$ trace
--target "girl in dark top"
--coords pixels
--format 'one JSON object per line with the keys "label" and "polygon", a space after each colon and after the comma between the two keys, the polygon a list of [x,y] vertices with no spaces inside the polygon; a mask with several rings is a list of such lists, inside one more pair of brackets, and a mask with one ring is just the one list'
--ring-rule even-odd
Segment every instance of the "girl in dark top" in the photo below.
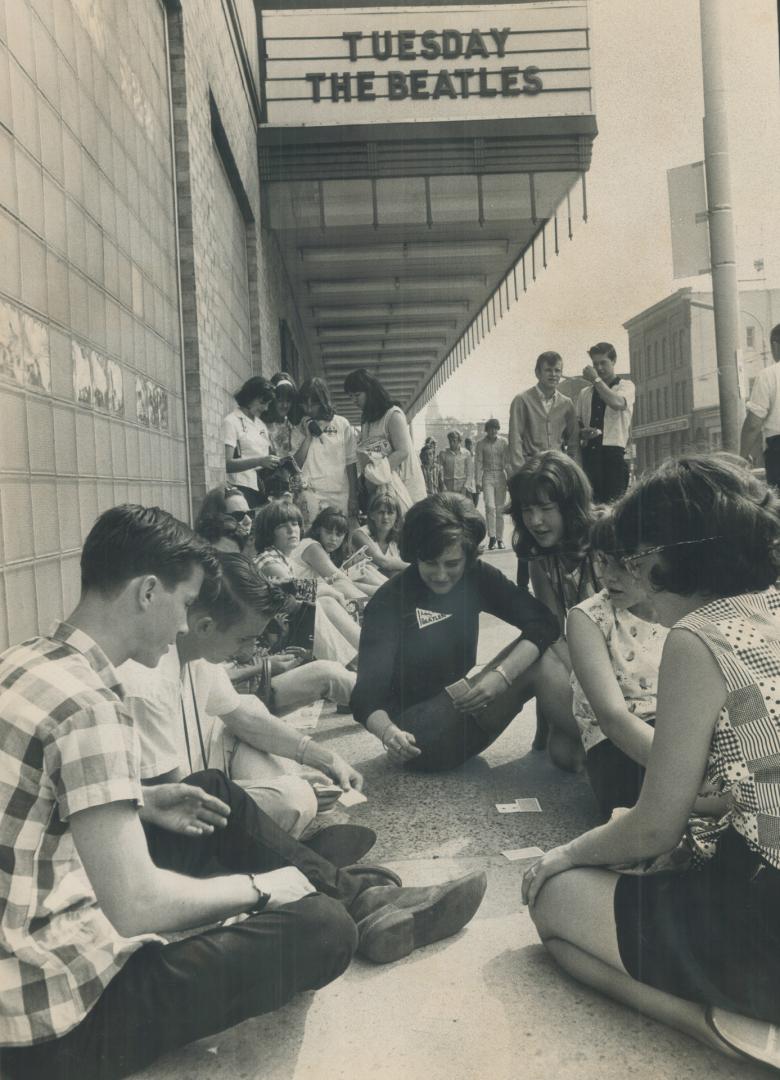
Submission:
{"label": "girl in dark top", "polygon": [[[456,767],[491,744],[544,682],[543,654],[559,633],[553,615],[528,592],[519,589],[496,569],[477,559],[477,550],[485,535],[485,523],[468,499],[454,493],[440,493],[418,503],[407,513],[401,540],[401,556],[412,564],[380,588],[366,608],[359,652],[357,684],[351,702],[355,718],[380,740],[394,762],[434,771]],[[506,649],[479,675],[450,696],[444,688],[463,680],[476,661],[480,612],[487,611],[523,631],[521,638]]]}
{"label": "girl in dark top", "polygon": [[541,750],[546,740],[551,760],[559,767],[572,772],[582,768],[584,757],[578,728],[572,712],[571,661],[565,638],[566,617],[569,610],[598,591],[601,587],[594,570],[588,542],[589,531],[593,516],[591,487],[583,471],[571,458],[559,451],[546,451],[527,461],[508,482],[509,509],[515,528],[513,545],[519,561],[528,563],[533,594],[553,613],[558,625],[559,637],[548,657],[548,679],[534,747]]}

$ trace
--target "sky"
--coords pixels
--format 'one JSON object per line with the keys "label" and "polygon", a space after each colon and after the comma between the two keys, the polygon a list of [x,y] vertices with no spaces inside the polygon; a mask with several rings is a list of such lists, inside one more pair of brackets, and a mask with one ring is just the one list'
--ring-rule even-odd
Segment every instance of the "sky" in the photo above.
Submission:
{"label": "sky", "polygon": [[[552,348],[563,355],[565,375],[579,374],[587,360],[585,349],[597,341],[610,340],[619,351],[618,369],[628,369],[626,320],[682,287],[711,289],[709,276],[673,279],[666,169],[703,160],[703,100],[698,0],[590,0],[592,74],[598,134],[587,179],[588,221],[575,220],[572,242],[561,229],[560,256],[548,257],[548,266],[435,397],[442,415],[476,421],[496,414],[506,430],[510,398],[534,382],[533,367],[538,353]],[[738,274],[741,288],[780,287],[780,186],[777,175],[780,117],[777,16],[776,0],[742,0],[728,4],[725,62],[729,75],[728,106],[733,205],[737,230]],[[752,266],[755,259],[765,259],[765,270],[759,275]],[[575,191],[572,205],[580,206],[579,191]],[[420,411],[415,427],[422,422],[426,410]]]}

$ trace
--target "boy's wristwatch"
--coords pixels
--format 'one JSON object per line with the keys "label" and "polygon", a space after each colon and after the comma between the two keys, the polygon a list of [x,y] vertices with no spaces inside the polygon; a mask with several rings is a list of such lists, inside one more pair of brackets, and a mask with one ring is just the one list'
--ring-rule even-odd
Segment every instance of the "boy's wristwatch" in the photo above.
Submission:
{"label": "boy's wristwatch", "polygon": [[247,875],[253,887],[257,894],[257,900],[248,910],[248,914],[256,914],[264,910],[271,898],[270,893],[265,892],[261,886],[263,875],[259,873],[251,873]]}

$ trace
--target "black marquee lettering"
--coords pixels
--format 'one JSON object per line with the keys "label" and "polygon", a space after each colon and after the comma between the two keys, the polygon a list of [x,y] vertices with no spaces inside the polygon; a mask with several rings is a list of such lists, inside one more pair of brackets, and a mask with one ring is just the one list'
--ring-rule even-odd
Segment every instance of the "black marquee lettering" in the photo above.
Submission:
{"label": "black marquee lettering", "polygon": [[518,86],[518,80],[521,70],[517,67],[501,67],[501,92],[502,96],[509,97],[518,96],[523,93],[523,88]]}
{"label": "black marquee lettering", "polygon": [[441,54],[441,46],[438,40],[437,32],[432,30],[427,30],[422,33],[421,37],[422,47],[420,51],[420,56],[427,60],[437,59]]}
{"label": "black marquee lettering", "polygon": [[[388,30],[383,31],[373,31],[371,36],[372,40],[372,53],[374,58],[381,61],[389,59],[392,54],[392,32]],[[380,48],[380,36],[383,43]]]}
{"label": "black marquee lettering", "polygon": [[488,86],[488,77],[489,73],[488,69],[483,67],[478,70],[479,86],[478,93],[480,97],[490,98],[498,96],[498,90]]}
{"label": "black marquee lettering", "polygon": [[376,95],[373,91],[373,83],[375,76],[374,71],[359,71],[357,74],[357,97],[358,101],[372,101],[376,100]]}
{"label": "black marquee lettering", "polygon": [[469,80],[475,73],[475,69],[457,69],[452,73],[460,80],[461,96],[467,99],[470,95]]}
{"label": "black marquee lettering", "polygon": [[427,100],[430,96],[426,86],[428,74],[428,69],[415,69],[410,71],[409,76],[409,80],[412,99],[419,100]]}
{"label": "black marquee lettering", "polygon": [[331,87],[331,102],[338,102],[343,94],[344,102],[352,101],[351,78],[349,72],[345,72],[340,76],[336,73],[332,73],[330,77]]}
{"label": "black marquee lettering", "polygon": [[417,53],[414,48],[414,44],[416,33],[414,30],[399,30],[397,34],[398,50],[397,54],[399,60],[411,60],[417,58]]}
{"label": "black marquee lettering", "polygon": [[496,44],[498,57],[503,58],[506,54],[506,41],[510,34],[511,28],[507,27],[499,31],[497,28],[491,28],[490,33]]}
{"label": "black marquee lettering", "polygon": [[542,79],[539,76],[539,67],[532,65],[525,68],[522,73],[525,84],[523,88],[524,93],[531,95],[535,95],[542,91],[543,87]]}
{"label": "black marquee lettering", "polygon": [[396,71],[390,71],[388,74],[388,98],[391,100],[401,100],[409,97],[409,91],[406,80],[406,76],[404,72]]}
{"label": "black marquee lettering", "polygon": [[321,84],[328,76],[324,73],[309,73],[304,76],[305,80],[310,82],[312,90],[312,102],[317,103],[321,101]]}
{"label": "black marquee lettering", "polygon": [[349,58],[352,62],[356,61],[358,57],[357,52],[357,42],[363,38],[363,33],[359,31],[342,32],[342,38],[348,42],[349,52]]}
{"label": "black marquee lettering", "polygon": [[437,76],[435,87],[431,95],[433,100],[437,100],[443,96],[449,97],[451,99],[456,99],[458,95],[449,73],[445,70],[441,70]]}
{"label": "black marquee lettering", "polygon": [[469,35],[467,44],[463,55],[465,59],[469,59],[473,56],[477,55],[483,58],[489,58],[489,52],[482,36],[479,30],[473,29]]}
{"label": "black marquee lettering", "polygon": [[454,59],[463,56],[463,40],[460,32],[452,29],[444,29],[441,34],[442,42],[442,56],[447,59]]}

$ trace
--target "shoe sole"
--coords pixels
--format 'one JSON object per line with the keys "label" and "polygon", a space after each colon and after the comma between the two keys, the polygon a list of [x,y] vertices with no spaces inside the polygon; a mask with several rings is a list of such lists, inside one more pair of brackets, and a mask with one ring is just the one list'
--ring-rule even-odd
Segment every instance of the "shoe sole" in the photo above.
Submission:
{"label": "shoe sole", "polygon": [[417,949],[454,935],[472,919],[480,906],[487,887],[485,872],[476,872],[457,881],[440,893],[431,904],[406,908],[396,908],[368,917],[361,926],[360,956],[378,964],[388,963],[401,959]]}
{"label": "shoe sole", "polygon": [[343,825],[327,826],[312,836],[304,845],[339,869],[356,864],[372,849],[376,841],[376,835],[374,831],[364,826],[345,824]]}

